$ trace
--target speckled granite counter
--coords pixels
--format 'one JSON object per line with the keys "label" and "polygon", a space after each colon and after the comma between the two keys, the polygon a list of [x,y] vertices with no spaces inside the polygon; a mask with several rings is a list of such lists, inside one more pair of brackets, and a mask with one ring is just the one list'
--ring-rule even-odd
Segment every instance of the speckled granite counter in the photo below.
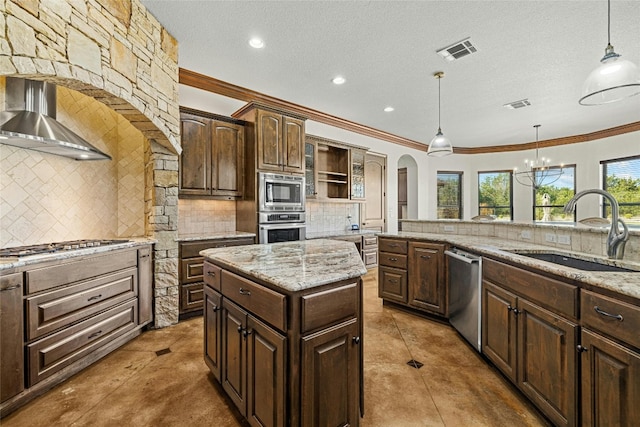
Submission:
{"label": "speckled granite counter", "polygon": [[[436,241],[450,244],[477,253],[535,268],[546,272],[632,297],[640,299],[640,263],[621,260],[613,260],[584,253],[563,250],[536,244],[484,236],[473,236],[412,232],[400,232],[396,233],[378,233],[379,237],[399,238]],[[585,271],[535,259],[515,253],[510,251],[545,252],[550,252],[568,255],[587,260],[595,260],[599,262],[635,270],[637,272],[619,272]]]}
{"label": "speckled granite counter", "polygon": [[157,243],[156,239],[151,239],[143,237],[131,238],[120,238],[116,237],[115,239],[128,240],[127,242],[94,247],[62,251],[52,253],[42,254],[20,257],[14,257],[0,258],[0,271],[9,270],[13,270],[18,271],[28,266],[45,262],[69,259],[122,249]]}
{"label": "speckled granite counter", "polygon": [[199,253],[219,266],[238,272],[248,277],[257,279],[273,286],[289,292],[294,292],[364,275],[367,271],[353,243],[324,239],[313,240],[211,249],[204,250]]}
{"label": "speckled granite counter", "polygon": [[376,234],[376,231],[370,230],[336,230],[332,231],[329,231],[306,233],[306,240],[323,238],[340,237],[346,237],[368,235],[372,235]]}
{"label": "speckled granite counter", "polygon": [[176,240],[176,241],[181,242],[191,241],[206,240],[228,239],[241,238],[255,238],[256,234],[252,233],[237,231],[227,231],[229,232],[207,233],[202,233],[180,234]]}

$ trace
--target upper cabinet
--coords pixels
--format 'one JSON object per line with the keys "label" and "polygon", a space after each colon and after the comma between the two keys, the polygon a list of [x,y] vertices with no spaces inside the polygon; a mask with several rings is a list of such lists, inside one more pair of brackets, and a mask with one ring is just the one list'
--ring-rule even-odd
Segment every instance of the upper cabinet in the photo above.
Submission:
{"label": "upper cabinet", "polygon": [[179,186],[179,195],[231,199],[242,197],[244,169],[244,128],[241,123],[203,112],[181,108],[181,137],[182,153],[180,157]]}
{"label": "upper cabinet", "polygon": [[305,134],[304,118],[294,116],[268,107],[251,103],[232,115],[248,122],[247,144],[256,146],[246,151],[255,153],[256,161],[255,167],[259,171],[282,172],[301,174],[305,172],[304,142]]}
{"label": "upper cabinet", "polygon": [[358,201],[365,201],[364,170],[366,149],[314,136],[307,136],[305,148],[306,174],[306,198]]}

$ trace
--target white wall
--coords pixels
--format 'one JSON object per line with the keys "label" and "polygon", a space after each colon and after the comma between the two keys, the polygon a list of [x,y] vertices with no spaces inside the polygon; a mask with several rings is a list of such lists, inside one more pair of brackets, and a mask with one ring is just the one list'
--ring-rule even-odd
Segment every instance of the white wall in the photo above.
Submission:
{"label": "white wall", "polygon": [[[397,170],[403,156],[412,156],[417,166],[415,175],[408,177],[409,188],[416,188],[408,194],[417,198],[417,203],[411,202],[416,208],[410,211],[410,218],[432,220],[437,218],[436,199],[437,171],[463,171],[463,219],[469,219],[478,214],[477,171],[509,170],[522,165],[525,158],[534,158],[534,150],[514,152],[467,155],[454,154],[444,157],[429,157],[422,151],[390,143],[324,124],[308,120],[305,125],[307,133],[370,148],[370,151],[387,155],[387,232],[397,232]],[[551,158],[551,164],[576,164],[577,191],[592,188],[600,188],[600,161],[636,155],[640,155],[640,131],[598,140],[541,149],[540,156]],[[228,116],[245,103],[180,85],[180,105]],[[514,179],[514,221],[532,221],[532,189],[518,184]],[[589,195],[577,203],[578,219],[593,216],[600,216],[598,197]],[[425,135],[425,141],[430,140],[432,135]]]}

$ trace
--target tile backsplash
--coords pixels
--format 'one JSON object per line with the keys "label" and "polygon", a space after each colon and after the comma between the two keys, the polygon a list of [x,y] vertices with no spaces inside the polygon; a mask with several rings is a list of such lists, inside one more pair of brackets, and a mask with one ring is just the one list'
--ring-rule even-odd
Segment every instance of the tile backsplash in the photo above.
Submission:
{"label": "tile backsplash", "polygon": [[198,233],[205,234],[236,231],[236,202],[223,200],[191,199],[179,199],[178,204],[178,229],[180,235]]}
{"label": "tile backsplash", "polygon": [[[336,231],[345,231],[350,229],[352,224],[359,224],[360,220],[360,203],[342,203],[320,202],[307,200],[306,205],[306,229],[307,233],[331,232]],[[347,218],[351,215],[351,219]]]}
{"label": "tile backsplash", "polygon": [[120,115],[92,98],[62,87],[57,88],[57,119],[101,150],[111,155],[113,161],[77,161],[67,158],[11,146],[0,144],[0,247],[7,247],[77,239],[143,236],[144,232],[144,139],[141,133]]}

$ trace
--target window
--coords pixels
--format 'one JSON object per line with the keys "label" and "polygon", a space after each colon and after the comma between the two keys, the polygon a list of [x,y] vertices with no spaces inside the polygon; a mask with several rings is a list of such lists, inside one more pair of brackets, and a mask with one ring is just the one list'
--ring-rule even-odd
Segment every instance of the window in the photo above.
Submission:
{"label": "window", "polygon": [[512,171],[495,171],[491,172],[478,172],[478,214],[492,216],[496,219],[509,221],[513,219],[512,184],[513,178]]}
{"label": "window", "polygon": [[437,219],[461,219],[462,215],[461,186],[462,172],[437,172]]}
{"label": "window", "polygon": [[[575,194],[575,165],[562,166],[562,174],[555,182],[551,182],[554,178],[542,181],[540,186],[534,189],[534,198],[533,215],[534,221],[575,222],[575,212],[567,213],[564,212],[564,206]],[[558,169],[561,167],[550,167],[550,169]]]}
{"label": "window", "polygon": [[[618,202],[620,207],[619,215],[628,225],[640,226],[640,156],[636,156],[627,158],[604,161],[600,163],[603,165],[603,189],[611,193]],[[607,218],[611,218],[611,206],[607,199],[601,198],[604,202],[603,207],[603,217]]]}

